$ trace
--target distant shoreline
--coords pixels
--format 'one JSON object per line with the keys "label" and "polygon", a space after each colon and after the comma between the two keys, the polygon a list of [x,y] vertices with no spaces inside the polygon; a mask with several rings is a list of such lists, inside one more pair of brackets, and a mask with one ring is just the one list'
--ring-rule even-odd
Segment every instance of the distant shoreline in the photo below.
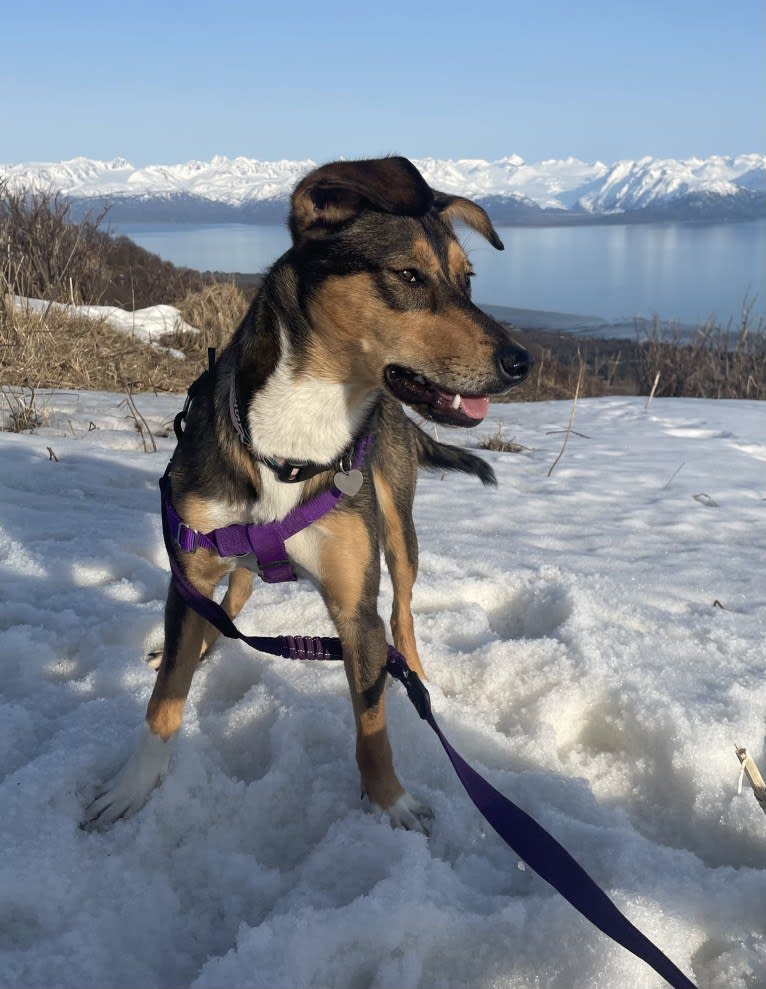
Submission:
{"label": "distant shoreline", "polygon": [[[647,321],[639,318],[610,321],[600,316],[557,312],[553,311],[523,309],[514,307],[487,305],[477,302],[481,309],[501,322],[510,324],[523,331],[539,331],[593,338],[635,339],[638,325],[644,325]],[[678,327],[684,334],[694,332],[694,327]]]}
{"label": "distant shoreline", "polygon": [[[628,317],[611,321],[599,315],[565,313],[554,311],[528,309],[488,304],[477,300],[477,305],[484,311],[499,321],[510,325],[522,332],[572,336],[582,339],[605,340],[636,340],[640,331],[651,329],[652,321],[641,317]],[[261,285],[264,275],[257,273],[227,272],[203,272],[217,278],[232,279],[242,290],[254,292]],[[684,338],[691,338],[698,330],[699,326],[672,322],[673,334]]]}

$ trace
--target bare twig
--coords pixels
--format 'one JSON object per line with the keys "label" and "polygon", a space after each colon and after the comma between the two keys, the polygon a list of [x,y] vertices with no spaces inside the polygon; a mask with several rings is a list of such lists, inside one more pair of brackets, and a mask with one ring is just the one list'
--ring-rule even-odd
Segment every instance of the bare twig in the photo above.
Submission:
{"label": "bare twig", "polygon": [[148,436],[151,446],[151,452],[157,452],[157,445],[153,434],[146,420],[137,408],[130,390],[128,389],[125,401],[129,409],[137,430],[141,436],[144,452],[150,452],[146,437]]}
{"label": "bare twig", "polygon": [[741,765],[740,784],[740,793],[741,791],[742,776],[746,776],[753,790],[754,795],[765,814],[766,812],[766,784],[752,756],[748,753],[746,748],[739,746],[735,746],[735,750]]}
{"label": "bare twig", "polygon": [[655,376],[653,385],[650,393],[647,399],[645,406],[645,411],[648,410],[651,403],[653,399],[659,383],[660,377],[660,372],[658,371]]}
{"label": "bare twig", "polygon": [[565,450],[569,437],[573,430],[573,426],[576,410],[577,402],[584,375],[584,363],[581,359],[579,372],[569,420],[568,426],[565,432],[564,440],[560,451],[558,455],[546,475],[550,477],[553,471],[561,459]]}
{"label": "bare twig", "polygon": [[675,478],[685,466],[685,462],[682,462],[679,466],[674,472],[663,487],[663,490],[668,489]]}

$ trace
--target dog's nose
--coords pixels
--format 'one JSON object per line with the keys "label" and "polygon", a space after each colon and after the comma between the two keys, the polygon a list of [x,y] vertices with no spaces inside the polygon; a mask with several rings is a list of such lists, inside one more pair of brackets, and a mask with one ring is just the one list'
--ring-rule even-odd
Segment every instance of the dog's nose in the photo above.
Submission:
{"label": "dog's nose", "polygon": [[518,384],[525,380],[534,362],[532,356],[524,348],[514,345],[507,345],[499,352],[498,363],[502,373],[510,385]]}

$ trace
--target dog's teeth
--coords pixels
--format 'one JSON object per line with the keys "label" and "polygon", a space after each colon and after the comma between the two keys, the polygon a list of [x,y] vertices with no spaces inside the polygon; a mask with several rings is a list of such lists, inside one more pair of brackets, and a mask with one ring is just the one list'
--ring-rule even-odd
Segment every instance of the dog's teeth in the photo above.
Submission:
{"label": "dog's teeth", "polygon": [[414,378],[415,381],[422,384],[425,384],[425,379],[421,374],[417,374]]}
{"label": "dog's teeth", "polygon": [[451,407],[455,410],[459,409],[461,401],[461,395],[458,393],[456,393],[451,403]]}

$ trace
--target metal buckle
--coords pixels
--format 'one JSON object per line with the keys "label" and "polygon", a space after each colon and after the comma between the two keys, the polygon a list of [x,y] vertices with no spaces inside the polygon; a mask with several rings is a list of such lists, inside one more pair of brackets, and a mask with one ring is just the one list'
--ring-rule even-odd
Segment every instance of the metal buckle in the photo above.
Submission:
{"label": "metal buckle", "polygon": [[263,574],[264,572],[276,567],[286,565],[290,566],[290,562],[288,558],[284,558],[286,559],[274,560],[264,563],[260,561],[258,564],[260,573]]}
{"label": "metal buckle", "polygon": [[[175,539],[176,544],[183,552],[192,553],[196,552],[198,547],[199,535],[198,531],[193,529],[184,522],[180,522],[178,528]],[[191,535],[191,545],[186,545],[182,542],[183,530]]]}
{"label": "metal buckle", "polygon": [[[288,558],[269,561],[265,563],[259,561],[258,575],[267,583],[273,583],[289,581],[295,581],[296,575]],[[286,567],[288,576],[279,577],[275,580],[271,578],[270,574],[276,567]]]}

